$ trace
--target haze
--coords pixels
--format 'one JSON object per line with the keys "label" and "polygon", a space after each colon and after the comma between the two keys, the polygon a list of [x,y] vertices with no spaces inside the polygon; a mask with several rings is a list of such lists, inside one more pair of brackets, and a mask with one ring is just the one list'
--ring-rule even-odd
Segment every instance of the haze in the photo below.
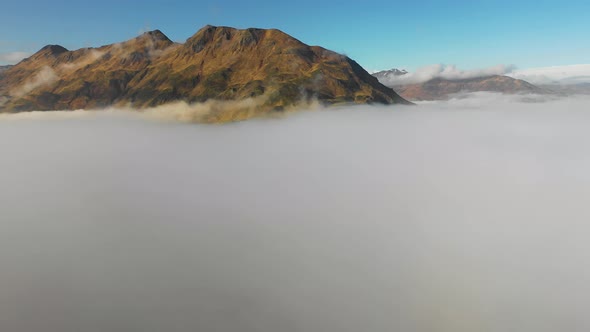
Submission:
{"label": "haze", "polygon": [[589,255],[590,136],[588,98],[551,99],[535,96],[502,97],[490,94],[474,94],[442,103],[429,103],[414,107],[356,107],[303,112],[276,119],[262,119],[224,125],[201,125],[162,120],[150,113],[142,115],[126,112],[30,113],[0,117],[0,150],[3,156],[0,177],[0,330],[13,332],[160,331],[404,331],[439,332],[484,331],[501,332],[588,331],[590,327]]}

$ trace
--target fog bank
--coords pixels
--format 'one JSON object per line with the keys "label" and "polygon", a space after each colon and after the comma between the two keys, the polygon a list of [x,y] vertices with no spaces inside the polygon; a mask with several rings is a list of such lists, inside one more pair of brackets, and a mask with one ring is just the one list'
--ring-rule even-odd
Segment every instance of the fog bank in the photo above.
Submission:
{"label": "fog bank", "polygon": [[527,81],[534,84],[559,84],[564,85],[586,83],[590,83],[590,64],[577,64],[579,65],[557,66],[525,69],[515,70],[508,74],[509,76]]}
{"label": "fog bank", "polygon": [[502,64],[490,67],[470,70],[463,70],[454,65],[436,64],[425,66],[418,68],[415,72],[410,72],[400,75],[391,74],[385,77],[380,78],[380,82],[388,86],[392,86],[414,84],[423,83],[431,80],[437,78],[448,80],[458,80],[467,79],[497,75],[503,75],[513,71],[515,66]]}
{"label": "fog bank", "polygon": [[433,64],[418,68],[414,71],[399,75],[399,73],[392,73],[378,79],[383,83],[388,86],[406,85],[423,83],[438,78],[449,80],[458,80],[476,78],[498,75],[505,75],[516,79],[520,79],[536,85],[545,85],[549,84],[564,85],[572,85],[590,82],[590,64],[584,64],[533,68],[519,69],[515,66],[502,64],[490,67],[465,70],[459,68],[453,65],[437,64]]}
{"label": "fog bank", "polygon": [[160,116],[123,112],[31,113],[0,117],[0,149],[3,165],[0,180],[0,330],[15,332],[305,331],[519,332],[588,331],[590,327],[589,251],[590,139],[589,99],[546,99],[536,96],[503,96],[481,93],[414,107],[348,107],[292,114],[282,119],[261,119],[223,125],[202,125],[165,121]]}

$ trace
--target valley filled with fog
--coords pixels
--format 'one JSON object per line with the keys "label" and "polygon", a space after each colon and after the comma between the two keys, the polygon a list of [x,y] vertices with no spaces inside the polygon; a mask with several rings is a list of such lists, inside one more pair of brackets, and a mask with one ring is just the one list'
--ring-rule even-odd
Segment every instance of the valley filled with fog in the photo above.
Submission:
{"label": "valley filled with fog", "polygon": [[588,238],[590,214],[590,97],[507,96],[479,92],[442,102],[425,102],[415,106],[367,106],[319,108],[286,116],[219,125],[202,125],[189,122],[204,106],[177,105],[140,114],[121,110],[98,112],[39,112],[0,116],[0,147],[2,167],[0,174],[0,330],[13,332],[160,331],[381,331],[440,332],[481,331],[506,332],[589,331],[590,263]]}

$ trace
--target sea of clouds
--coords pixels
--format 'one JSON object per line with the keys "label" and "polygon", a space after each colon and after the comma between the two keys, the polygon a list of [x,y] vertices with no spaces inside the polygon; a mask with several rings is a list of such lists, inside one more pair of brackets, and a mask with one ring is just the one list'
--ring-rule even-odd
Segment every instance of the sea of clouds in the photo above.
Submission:
{"label": "sea of clouds", "polygon": [[161,112],[136,113],[114,110],[103,112],[39,112],[0,116],[0,148],[2,168],[0,175],[0,330],[13,332],[160,331],[390,331],[429,332],[518,331],[523,332],[588,331],[590,299],[589,217],[590,170],[590,99],[509,96],[481,93],[413,107],[346,107],[295,113],[282,118],[262,119],[222,125],[190,124],[190,107],[164,122]]}

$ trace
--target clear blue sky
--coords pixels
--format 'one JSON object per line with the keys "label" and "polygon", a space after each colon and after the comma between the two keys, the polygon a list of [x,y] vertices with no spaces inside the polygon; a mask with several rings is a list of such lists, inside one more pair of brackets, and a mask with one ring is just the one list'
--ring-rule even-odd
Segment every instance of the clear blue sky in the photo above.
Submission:
{"label": "clear blue sky", "polygon": [[3,0],[0,6],[0,53],[20,51],[33,52],[50,43],[60,44],[70,49],[100,45],[129,39],[146,29],[160,29],[173,40],[182,42],[205,24],[247,27],[278,28],[309,44],[320,45],[348,55],[369,70],[403,67],[412,70],[421,66],[436,63],[454,64],[466,69],[502,64],[514,64],[522,68],[583,63],[590,63],[590,1],[572,0],[555,1],[535,0],[484,0],[358,1],[301,0],[290,2],[263,0],[162,1],[106,0],[102,1],[38,0]]}

